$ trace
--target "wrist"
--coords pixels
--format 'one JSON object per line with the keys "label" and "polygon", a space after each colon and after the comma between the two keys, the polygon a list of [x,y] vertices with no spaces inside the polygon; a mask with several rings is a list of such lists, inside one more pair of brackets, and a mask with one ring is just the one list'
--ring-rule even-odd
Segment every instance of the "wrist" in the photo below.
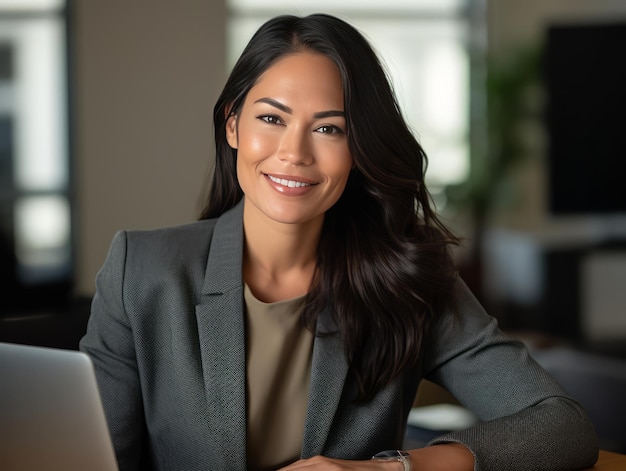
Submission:
{"label": "wrist", "polygon": [[397,462],[401,464],[402,468],[397,469],[403,469],[403,471],[411,471],[412,469],[411,458],[408,452],[401,450],[388,450],[377,453],[371,459],[376,461]]}
{"label": "wrist", "polygon": [[429,446],[411,451],[412,462],[414,469],[423,469],[431,471],[473,471],[475,468],[474,455],[465,445],[458,443],[443,443]]}

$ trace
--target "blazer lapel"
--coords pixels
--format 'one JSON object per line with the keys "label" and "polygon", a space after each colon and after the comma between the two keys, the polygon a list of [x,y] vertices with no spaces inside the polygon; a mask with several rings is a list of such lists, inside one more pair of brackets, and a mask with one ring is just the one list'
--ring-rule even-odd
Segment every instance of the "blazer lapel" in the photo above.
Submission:
{"label": "blazer lapel", "polygon": [[326,335],[316,336],[314,341],[309,399],[306,415],[302,452],[302,457],[306,458],[322,454],[327,440],[344,387],[348,371],[348,365],[339,336],[334,333],[328,334],[337,330],[328,311],[324,311],[318,318],[317,333]]}
{"label": "blazer lapel", "polygon": [[[201,301],[196,308],[200,348],[209,415],[207,452],[214,469],[246,469],[246,366],[242,268],[243,246],[242,201],[237,206],[219,218],[215,228],[208,260]],[[323,452],[344,387],[348,370],[348,366],[340,340],[329,312],[325,310],[318,318],[317,332],[324,335],[315,337],[311,370],[311,383],[303,437],[302,458],[310,457]]]}
{"label": "blazer lapel", "polygon": [[234,208],[220,217],[215,228],[210,250],[201,301],[196,307],[196,313],[203,372],[208,408],[208,441],[206,448],[210,463],[216,469],[246,469],[246,382],[245,333],[242,274],[243,229],[242,224],[242,202]]}

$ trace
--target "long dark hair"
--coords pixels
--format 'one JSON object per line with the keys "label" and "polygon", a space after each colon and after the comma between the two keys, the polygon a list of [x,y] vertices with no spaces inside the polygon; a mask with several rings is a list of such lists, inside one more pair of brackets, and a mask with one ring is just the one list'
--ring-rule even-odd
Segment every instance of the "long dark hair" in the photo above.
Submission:
{"label": "long dark hair", "polygon": [[313,329],[318,315],[326,307],[332,312],[359,388],[360,398],[366,400],[417,364],[424,337],[432,318],[447,307],[456,274],[448,247],[457,240],[437,218],[424,183],[426,155],[404,121],[384,70],[369,43],[356,29],[340,19],[325,14],[316,14],[304,17],[282,16],[269,20],[255,33],[236,64],[214,108],[216,158],[213,180],[201,219],[217,217],[235,205],[243,196],[236,177],[236,151],[227,144],[225,128],[228,113],[239,113],[247,94],[263,72],[285,55],[306,51],[321,53],[335,62],[342,76],[347,126],[347,136],[355,167],[340,199],[326,214],[317,256],[317,270],[307,297],[303,318],[309,328]]}

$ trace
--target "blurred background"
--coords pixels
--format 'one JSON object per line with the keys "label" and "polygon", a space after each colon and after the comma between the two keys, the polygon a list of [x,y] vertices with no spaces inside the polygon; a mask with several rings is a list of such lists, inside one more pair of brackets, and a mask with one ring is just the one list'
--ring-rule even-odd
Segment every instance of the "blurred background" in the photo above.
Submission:
{"label": "blurred background", "polygon": [[[456,254],[462,276],[501,326],[543,353],[562,348],[611,365],[609,376],[626,383],[626,185],[620,173],[626,108],[626,3],[622,0],[421,0],[298,0],[211,0],[150,1],[0,0],[0,340],[75,349],[86,324],[96,274],[117,229],[148,229],[192,221],[198,217],[212,163],[212,107],[234,61],[254,30],[275,14],[325,12],[347,19],[368,37],[382,56],[406,117],[429,156],[428,179],[433,198],[446,223],[464,239]],[[585,362],[560,358],[555,365]]]}

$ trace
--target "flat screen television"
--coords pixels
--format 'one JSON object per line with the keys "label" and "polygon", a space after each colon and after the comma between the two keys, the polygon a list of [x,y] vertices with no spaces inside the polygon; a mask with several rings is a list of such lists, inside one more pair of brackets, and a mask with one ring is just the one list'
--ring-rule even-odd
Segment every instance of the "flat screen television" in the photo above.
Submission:
{"label": "flat screen television", "polygon": [[550,213],[554,216],[564,216],[626,214],[626,174],[623,170],[626,159],[626,17],[622,23],[578,25],[555,25],[548,28],[545,46],[544,67],[547,101],[546,113],[549,149],[548,153],[549,185],[548,192]]}

